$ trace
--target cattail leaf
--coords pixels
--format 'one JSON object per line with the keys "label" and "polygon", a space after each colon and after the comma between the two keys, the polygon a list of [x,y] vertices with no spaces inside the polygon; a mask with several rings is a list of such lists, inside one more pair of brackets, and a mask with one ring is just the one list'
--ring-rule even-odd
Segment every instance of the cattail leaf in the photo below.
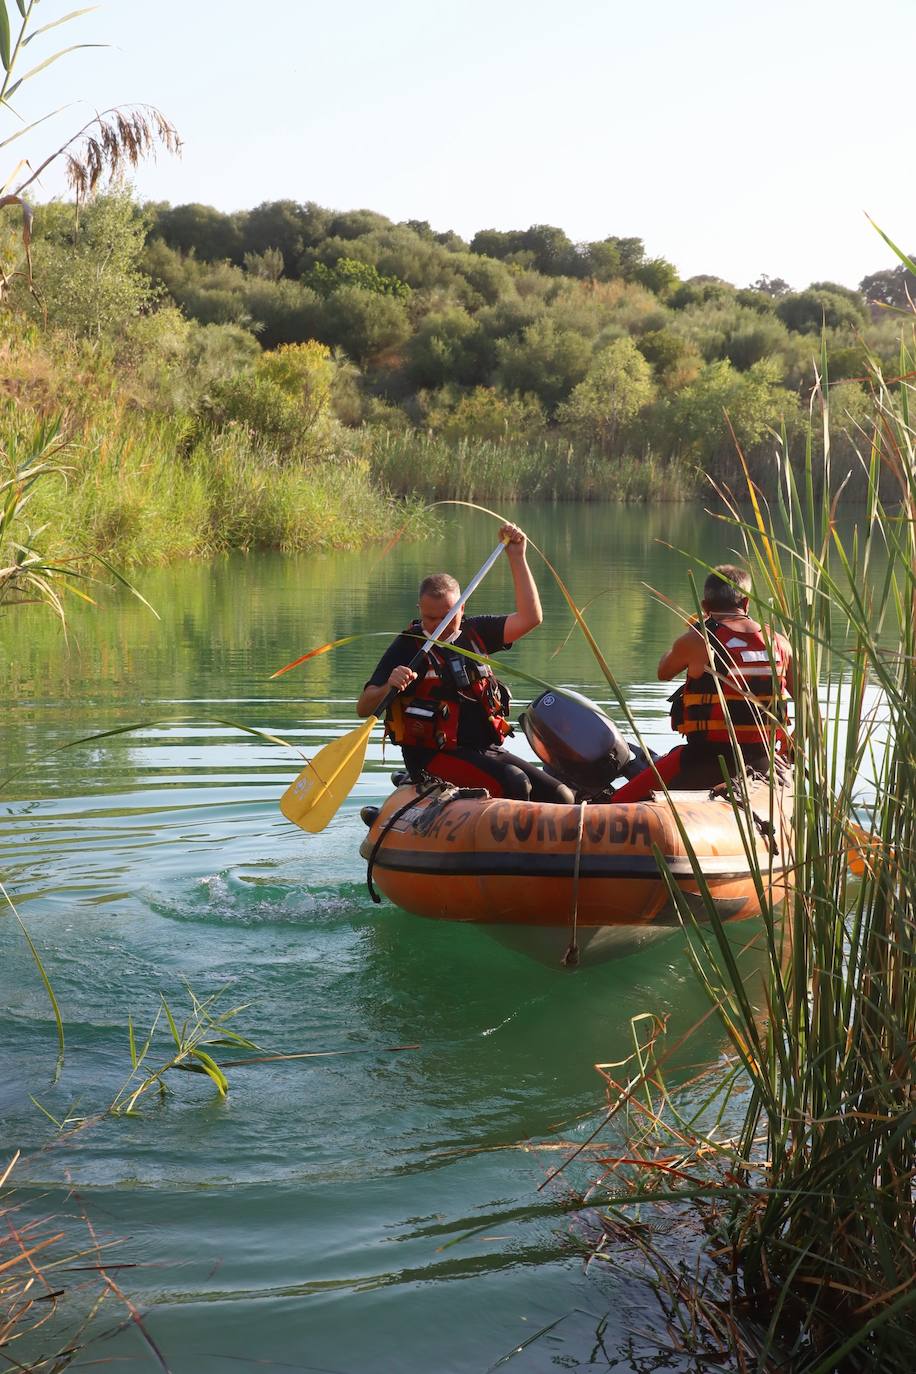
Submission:
{"label": "cattail leaf", "polygon": [[867,215],[869,221],[878,233],[909,271],[916,274],[916,265],[912,260],[880,227],[871,217]]}
{"label": "cattail leaf", "polygon": [[26,0],[17,0],[17,6],[22,17],[25,18],[27,17],[26,10]]}
{"label": "cattail leaf", "polygon": [[[52,118],[66,107],[62,106],[20,128],[15,132],[0,142],[0,149],[5,148],[17,139],[26,135],[39,125]],[[22,161],[3,185],[4,192],[11,185],[20,169],[29,165],[26,161]],[[6,92],[5,100],[8,102],[22,83],[21,80],[17,80]]]}
{"label": "cattail leaf", "polygon": [[96,554],[96,560],[109,571],[114,578],[151,611],[157,620],[161,618],[155,609],[129,580],[125,577],[106,559],[102,555]]}
{"label": "cattail leaf", "polygon": [[70,12],[59,18],[46,24],[31,32],[23,41],[23,47],[37,37],[71,20],[92,12],[100,7],[95,5]]}
{"label": "cattail leaf", "polygon": [[164,996],[162,996],[162,1005],[164,1009],[168,1024],[174,1039],[177,1047],[181,1050],[181,1038],[172,1014],[167,1002]]}
{"label": "cattail leaf", "polygon": [[11,910],[30,951],[52,1008],[58,1037],[59,1056],[62,1062],[65,1048],[64,1028],[60,1010],[54,990],[36,947],[5,887],[0,882],[0,894]]}
{"label": "cattail leaf", "polygon": [[5,0],[0,0],[0,62],[3,66],[4,70],[9,71],[10,67],[11,39],[9,17],[6,7]]}
{"label": "cattail leaf", "polygon": [[204,1072],[209,1076],[216,1086],[221,1096],[226,1096],[229,1088],[228,1080],[216,1062],[204,1050],[196,1049],[191,1052],[191,1056],[200,1062]]}
{"label": "cattail leaf", "polygon": [[[74,51],[87,48],[98,48],[106,45],[93,42],[72,45],[53,54],[32,68],[22,76],[21,82],[26,81],[42,71],[62,57]],[[1,6],[4,0],[0,0]]]}

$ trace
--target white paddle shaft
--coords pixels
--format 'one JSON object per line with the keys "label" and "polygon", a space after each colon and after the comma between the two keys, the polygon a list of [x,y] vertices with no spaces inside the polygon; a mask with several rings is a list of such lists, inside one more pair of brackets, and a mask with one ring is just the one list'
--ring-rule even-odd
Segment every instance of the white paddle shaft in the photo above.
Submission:
{"label": "white paddle shaft", "polygon": [[[407,666],[412,669],[420,662],[423,656],[455,618],[462,606],[485,577],[504,550],[505,544],[500,542],[465,588],[460,592],[458,598]],[[376,708],[376,719],[381,718],[393,699],[399,694],[393,687]]]}

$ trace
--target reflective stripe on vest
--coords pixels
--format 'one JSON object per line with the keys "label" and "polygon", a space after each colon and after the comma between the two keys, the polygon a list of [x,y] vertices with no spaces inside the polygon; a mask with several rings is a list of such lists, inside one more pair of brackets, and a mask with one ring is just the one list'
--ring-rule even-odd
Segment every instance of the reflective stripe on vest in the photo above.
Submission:
{"label": "reflective stripe on vest", "polygon": [[702,738],[711,743],[728,743],[731,738],[717,682],[737,741],[741,745],[767,744],[773,732],[779,730],[787,722],[787,664],[782,644],[759,629],[738,632],[711,619],[705,622],[716,671],[708,671],[698,678],[688,677],[678,703],[677,716],[672,712],[672,726],[686,736]]}
{"label": "reflective stripe on vest", "polygon": [[[482,712],[494,743],[501,743],[512,730],[505,713],[509,695],[487,666],[457,654],[449,654],[447,645],[437,646],[427,651],[428,668],[426,673],[393,701],[386,715],[385,728],[387,736],[397,745],[449,752],[457,749],[462,710],[476,704]],[[461,631],[474,653],[486,655],[486,647],[478,634],[469,626]],[[467,666],[467,685],[458,686],[450,663],[454,661]],[[408,634],[423,634],[418,621],[407,629]]]}

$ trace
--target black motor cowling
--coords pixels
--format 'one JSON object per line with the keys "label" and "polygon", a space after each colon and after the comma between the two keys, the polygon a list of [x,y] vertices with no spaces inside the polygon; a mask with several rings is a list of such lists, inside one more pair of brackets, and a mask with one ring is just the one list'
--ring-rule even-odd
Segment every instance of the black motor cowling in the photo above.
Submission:
{"label": "black motor cowling", "polygon": [[593,797],[605,792],[620,774],[628,771],[634,760],[633,751],[613,722],[602,710],[587,698],[573,691],[545,691],[527,707],[519,721],[536,756],[557,776],[581,794]]}

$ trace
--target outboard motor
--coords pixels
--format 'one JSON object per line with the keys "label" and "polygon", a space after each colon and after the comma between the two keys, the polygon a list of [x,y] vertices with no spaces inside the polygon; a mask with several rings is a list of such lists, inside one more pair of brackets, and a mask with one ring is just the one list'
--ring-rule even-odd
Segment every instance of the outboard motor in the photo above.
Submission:
{"label": "outboard motor", "polygon": [[622,774],[632,776],[646,765],[645,754],[637,747],[631,748],[613,722],[598,706],[579,693],[565,690],[561,692],[545,691],[534,700],[520,717],[520,723],[534,752],[552,773],[573,788],[581,796],[593,798],[609,792],[612,782]]}

